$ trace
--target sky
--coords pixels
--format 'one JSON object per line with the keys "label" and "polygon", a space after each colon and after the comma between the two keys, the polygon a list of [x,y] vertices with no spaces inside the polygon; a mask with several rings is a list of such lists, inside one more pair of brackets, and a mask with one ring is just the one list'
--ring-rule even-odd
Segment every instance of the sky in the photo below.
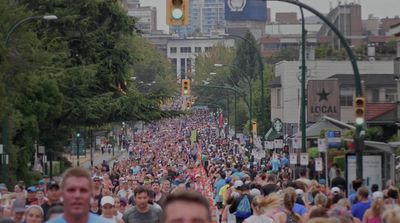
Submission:
{"label": "sky", "polygon": [[[346,2],[350,3],[353,2],[359,2],[362,6],[362,17],[363,19],[367,18],[369,14],[372,14],[376,17],[382,18],[387,17],[393,17],[400,14],[400,0],[341,0],[342,4]],[[141,0],[141,6],[153,6],[157,7],[157,28],[163,30],[167,31],[168,27],[165,22],[166,18],[166,0]],[[280,2],[268,2],[267,5],[271,10],[272,15],[271,17],[273,21],[276,12],[298,12],[298,17],[300,14],[297,6],[294,6],[286,3]],[[318,10],[319,12],[326,13],[329,11],[330,3],[331,1],[333,7],[337,6],[339,0],[302,0],[300,1]],[[310,16],[311,14],[305,11],[305,16]]]}

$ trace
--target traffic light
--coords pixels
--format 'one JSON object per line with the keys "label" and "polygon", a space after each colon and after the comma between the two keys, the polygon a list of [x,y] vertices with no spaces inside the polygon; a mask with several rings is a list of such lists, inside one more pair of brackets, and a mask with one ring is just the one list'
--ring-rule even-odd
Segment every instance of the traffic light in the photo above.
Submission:
{"label": "traffic light", "polygon": [[255,134],[257,133],[257,122],[255,121],[250,122],[252,123],[252,133]]}
{"label": "traffic light", "polygon": [[167,5],[166,10],[167,10],[166,14],[167,18],[167,24],[177,26],[188,25],[189,21],[189,0],[167,0]]}
{"label": "traffic light", "polygon": [[354,103],[355,121],[356,125],[363,125],[365,120],[366,104],[365,98],[363,97],[356,97]]}
{"label": "traffic light", "polygon": [[189,101],[187,102],[186,103],[186,109],[190,109],[192,107],[192,103]]}
{"label": "traffic light", "polygon": [[181,81],[183,82],[180,84],[182,84],[181,88],[182,86],[181,94],[182,92],[182,96],[189,96],[190,94],[190,80],[186,79]]}

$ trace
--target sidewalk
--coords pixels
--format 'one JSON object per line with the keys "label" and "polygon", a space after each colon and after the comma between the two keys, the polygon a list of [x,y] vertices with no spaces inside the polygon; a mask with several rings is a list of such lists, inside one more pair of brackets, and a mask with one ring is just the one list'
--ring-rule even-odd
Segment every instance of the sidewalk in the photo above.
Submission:
{"label": "sidewalk", "polygon": [[[111,152],[109,155],[107,152],[103,154],[102,155],[101,151],[93,151],[93,163],[94,165],[98,165],[102,163],[103,160],[106,160],[108,162],[112,160],[113,160],[120,155],[120,152],[116,151],[115,152],[113,157]],[[85,155],[80,155],[79,158],[79,162],[80,166],[87,167],[88,169],[91,165],[91,162],[90,151]],[[73,167],[77,166],[77,156],[75,155],[67,154],[62,155],[69,160],[72,164]]]}

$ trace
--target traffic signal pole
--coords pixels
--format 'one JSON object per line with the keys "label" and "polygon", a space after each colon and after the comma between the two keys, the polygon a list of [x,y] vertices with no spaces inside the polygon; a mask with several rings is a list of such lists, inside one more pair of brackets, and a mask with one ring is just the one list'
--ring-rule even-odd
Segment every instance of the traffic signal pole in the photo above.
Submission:
{"label": "traffic signal pole", "polygon": [[[356,97],[361,97],[363,94],[361,86],[361,80],[356,58],[345,37],[344,36],[331,21],[318,11],[308,5],[303,3],[296,0],[263,0],[266,1],[274,1],[285,2],[294,5],[296,5],[309,11],[321,19],[324,23],[330,27],[333,32],[337,35],[341,43],[345,49],[348,56],[350,60],[353,70],[355,82],[355,91]],[[361,125],[356,128],[356,131],[354,137],[356,156],[356,162],[357,168],[356,175],[357,179],[363,179],[362,162],[362,155],[364,148],[363,136],[360,136],[363,131],[363,126]]]}

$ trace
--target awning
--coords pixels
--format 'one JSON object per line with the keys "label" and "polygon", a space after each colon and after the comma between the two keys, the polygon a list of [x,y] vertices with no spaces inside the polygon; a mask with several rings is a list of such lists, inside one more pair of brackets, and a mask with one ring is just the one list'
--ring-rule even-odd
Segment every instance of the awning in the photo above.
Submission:
{"label": "awning", "polygon": [[275,132],[277,131],[275,129],[271,127],[268,131],[265,136],[265,140],[268,141],[272,141],[283,136],[282,133]]}

